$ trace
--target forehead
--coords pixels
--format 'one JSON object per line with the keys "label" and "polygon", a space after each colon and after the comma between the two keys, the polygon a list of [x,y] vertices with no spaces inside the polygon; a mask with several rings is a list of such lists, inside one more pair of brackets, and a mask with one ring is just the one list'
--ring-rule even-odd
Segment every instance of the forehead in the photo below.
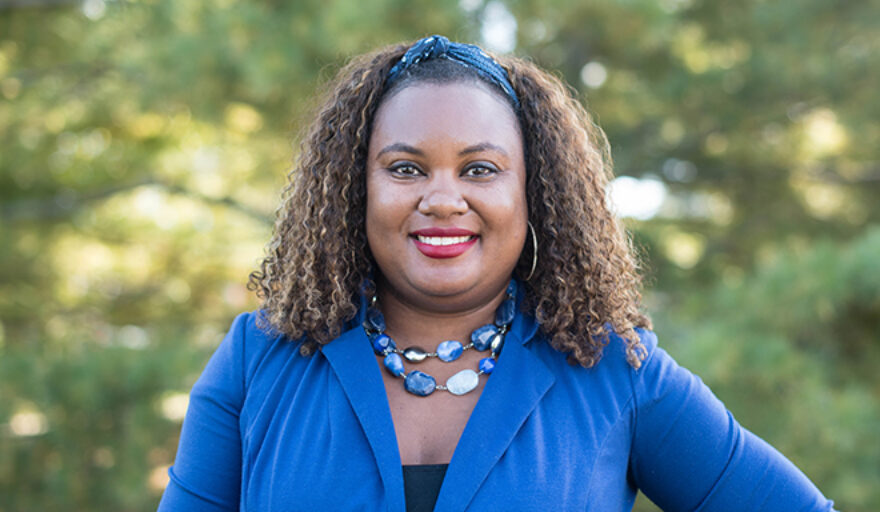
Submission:
{"label": "forehead", "polygon": [[514,153],[522,154],[522,144],[519,123],[510,105],[487,87],[477,82],[456,82],[447,84],[418,83],[402,89],[383,101],[376,114],[371,135],[370,146],[401,142],[413,144],[441,139],[462,141],[462,143],[487,142],[505,146]]}

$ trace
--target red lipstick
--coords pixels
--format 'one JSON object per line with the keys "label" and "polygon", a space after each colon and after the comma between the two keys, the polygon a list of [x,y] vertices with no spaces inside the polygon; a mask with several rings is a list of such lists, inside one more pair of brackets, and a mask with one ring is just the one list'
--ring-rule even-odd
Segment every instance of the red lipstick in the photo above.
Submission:
{"label": "red lipstick", "polygon": [[465,252],[478,241],[478,235],[471,231],[459,228],[447,228],[433,227],[414,231],[410,234],[416,247],[427,257],[441,259],[457,257]]}

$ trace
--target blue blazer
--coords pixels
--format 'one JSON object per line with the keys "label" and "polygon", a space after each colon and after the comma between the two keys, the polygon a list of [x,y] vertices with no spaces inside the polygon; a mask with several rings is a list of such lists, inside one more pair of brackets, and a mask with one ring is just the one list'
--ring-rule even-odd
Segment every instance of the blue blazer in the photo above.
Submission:
{"label": "blue blazer", "polygon": [[[522,511],[569,510],[610,511],[631,509],[638,488],[665,510],[733,511],[772,510],[825,511],[834,509],[810,481],[777,451],[740,426],[698,378],[676,364],[657,344],[653,332],[638,331],[650,354],[638,371],[626,363],[623,340],[613,335],[601,362],[591,369],[573,366],[540,335],[534,318],[518,313],[498,361],[456,447],[439,495],[435,511],[490,510]],[[313,356],[300,356],[297,344],[258,329],[254,313],[239,316],[193,389],[176,459],[159,511],[202,511],[241,510],[264,511],[323,510],[405,511],[401,458],[378,364],[358,318],[344,333]]]}

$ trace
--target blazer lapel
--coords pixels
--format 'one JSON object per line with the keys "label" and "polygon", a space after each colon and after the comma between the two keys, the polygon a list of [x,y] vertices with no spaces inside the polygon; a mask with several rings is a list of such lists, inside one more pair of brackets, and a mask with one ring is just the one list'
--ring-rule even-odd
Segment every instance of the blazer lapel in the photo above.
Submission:
{"label": "blazer lapel", "polygon": [[322,352],[332,367],[364,431],[375,457],[388,501],[388,510],[405,511],[405,502],[401,463],[393,424],[382,378],[370,344],[363,330],[358,323],[356,327],[346,332],[322,348]]}
{"label": "blazer lapel", "polygon": [[458,443],[448,469],[434,511],[460,511],[465,510],[491,469],[499,460],[513,440],[516,434],[541,399],[556,380],[542,360],[533,354],[524,344],[534,336],[537,326],[533,318],[519,313],[506,339],[495,370],[490,377]]}

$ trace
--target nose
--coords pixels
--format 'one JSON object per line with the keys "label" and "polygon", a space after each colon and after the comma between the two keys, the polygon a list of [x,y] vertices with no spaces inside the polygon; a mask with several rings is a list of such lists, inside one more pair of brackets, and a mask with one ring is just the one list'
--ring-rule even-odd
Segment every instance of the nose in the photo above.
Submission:
{"label": "nose", "polygon": [[466,213],[469,208],[468,203],[463,195],[462,184],[454,177],[449,176],[444,173],[435,173],[426,184],[426,188],[418,204],[418,212],[424,215],[445,218]]}

